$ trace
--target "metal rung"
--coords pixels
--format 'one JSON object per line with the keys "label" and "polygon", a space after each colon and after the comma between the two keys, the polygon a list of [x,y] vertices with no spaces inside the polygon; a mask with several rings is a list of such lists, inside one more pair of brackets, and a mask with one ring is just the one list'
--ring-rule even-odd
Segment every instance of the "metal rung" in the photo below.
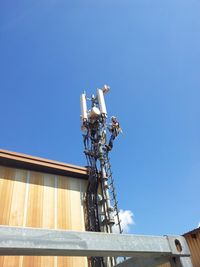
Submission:
{"label": "metal rung", "polygon": [[113,212],[114,211],[113,207],[109,207],[108,210],[108,211]]}
{"label": "metal rung", "polygon": [[110,219],[106,219],[102,221],[102,226],[109,225],[114,225],[115,224],[114,219],[112,220],[113,219],[108,220]]}
{"label": "metal rung", "polygon": [[116,225],[120,225],[122,221],[121,220],[117,223],[116,224]]}

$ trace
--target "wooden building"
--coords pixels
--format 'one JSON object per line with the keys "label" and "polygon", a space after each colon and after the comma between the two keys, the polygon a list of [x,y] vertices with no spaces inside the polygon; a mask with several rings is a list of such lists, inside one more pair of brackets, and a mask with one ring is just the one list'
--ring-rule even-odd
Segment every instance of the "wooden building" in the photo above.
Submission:
{"label": "wooden building", "polygon": [[[84,231],[85,227],[83,203],[87,184],[87,172],[86,168],[26,155],[3,150],[0,150],[0,196],[1,200],[0,209],[0,224],[2,225],[59,229]],[[63,257],[15,256],[0,256],[0,266],[4,267],[83,267],[88,266],[86,257]]]}
{"label": "wooden building", "polygon": [[193,265],[193,267],[200,267],[200,227],[197,228],[191,231],[184,234],[183,236],[185,237],[189,247],[191,253],[191,257]]}

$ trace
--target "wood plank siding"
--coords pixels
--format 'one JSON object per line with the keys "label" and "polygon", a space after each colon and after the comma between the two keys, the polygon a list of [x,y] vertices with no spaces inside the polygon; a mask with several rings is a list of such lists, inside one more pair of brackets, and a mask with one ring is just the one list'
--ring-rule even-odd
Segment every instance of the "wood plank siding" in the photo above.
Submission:
{"label": "wood plank siding", "polygon": [[[42,172],[27,169],[16,168],[13,164],[9,167],[7,163],[0,166],[0,196],[1,200],[0,211],[0,224],[4,225],[30,227],[34,227],[54,229],[60,229],[85,231],[85,227],[83,207],[83,200],[87,184],[87,180],[82,178],[77,178],[68,176],[64,176],[57,174],[53,171],[54,174]],[[22,256],[18,257],[4,256],[0,256],[0,266],[4,267],[83,267],[88,266],[86,257],[56,257]],[[81,175],[87,175],[85,168],[81,168]],[[69,172],[73,172],[73,168],[71,168]]]}
{"label": "wood plank siding", "polygon": [[188,233],[184,234],[185,239],[186,238],[191,254],[192,261],[193,265],[193,267],[200,267],[200,227]]}

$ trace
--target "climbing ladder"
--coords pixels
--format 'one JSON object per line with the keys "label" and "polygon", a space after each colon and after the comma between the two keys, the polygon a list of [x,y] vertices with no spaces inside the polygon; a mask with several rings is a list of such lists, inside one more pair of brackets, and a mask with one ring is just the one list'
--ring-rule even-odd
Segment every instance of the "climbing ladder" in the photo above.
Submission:
{"label": "climbing ladder", "polygon": [[[114,183],[114,179],[112,173],[110,161],[108,154],[109,153],[106,153],[105,158],[106,174],[108,178],[108,184],[110,200],[112,208],[113,208],[114,216],[115,225],[118,227],[120,235],[123,231],[123,230],[121,226],[121,221],[119,216],[119,212],[118,205],[117,196]],[[116,230],[118,233],[117,229]]]}

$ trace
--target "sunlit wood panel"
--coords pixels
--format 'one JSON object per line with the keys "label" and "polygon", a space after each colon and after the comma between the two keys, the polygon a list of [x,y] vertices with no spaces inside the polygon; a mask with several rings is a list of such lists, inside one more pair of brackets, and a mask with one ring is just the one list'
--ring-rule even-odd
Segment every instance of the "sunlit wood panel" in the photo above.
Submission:
{"label": "sunlit wood panel", "polygon": [[[2,199],[0,207],[0,224],[16,226],[33,227],[56,229],[77,230],[85,230],[84,216],[83,211],[83,198],[86,188],[86,181],[79,179],[36,172],[4,167],[0,167],[0,194]],[[5,267],[41,267],[45,266],[52,267],[70,267],[72,266],[87,267],[87,259],[83,257],[57,257],[25,256],[15,257],[8,256],[4,257],[0,257],[0,266]]]}
{"label": "sunlit wood panel", "polygon": [[44,175],[40,173],[32,172],[30,173],[29,190],[28,201],[27,206],[28,204],[27,212],[26,225],[24,226],[31,227],[42,227],[43,213],[43,193],[44,189],[43,185],[44,181]]}
{"label": "sunlit wood panel", "polygon": [[[69,183],[69,179],[67,179],[64,177],[59,176],[57,180],[57,228],[60,229],[67,229],[67,230],[71,229],[71,218],[70,202]],[[57,265],[60,267],[64,267],[73,266],[72,263],[72,258],[70,257],[57,257]]]}
{"label": "sunlit wood panel", "polygon": [[10,196],[11,201],[11,205],[9,221],[9,225],[20,226],[24,225],[23,224],[24,215],[25,201],[26,183],[27,175],[27,171],[20,170],[16,170],[15,174],[13,187],[12,196]]}
{"label": "sunlit wood panel", "polygon": [[[69,187],[70,201],[70,207],[71,215],[70,213],[71,223],[71,229],[75,231],[81,231],[85,230],[85,228],[83,222],[82,211],[81,207],[82,203],[81,196],[82,196],[81,187],[81,180],[78,179],[76,180],[72,178],[69,178]],[[85,266],[85,259],[82,257],[72,257],[72,265],[75,266]]]}
{"label": "sunlit wood panel", "polygon": [[[26,221],[25,226],[30,227],[43,227],[43,204],[44,198],[43,200],[44,194],[44,185],[43,187],[44,181],[44,175],[41,173],[34,172],[30,172],[29,182],[28,187],[28,199],[26,205],[27,203],[27,210]],[[30,266],[41,266],[41,259],[43,257],[35,256],[28,256],[23,258],[23,266],[27,267]]]}
{"label": "sunlit wood panel", "polygon": [[[11,168],[0,167],[0,193],[1,199],[0,214],[0,218],[1,224],[11,225],[16,226],[22,226],[24,214],[24,205],[25,187],[26,177],[27,171],[16,170]],[[20,257],[16,256],[10,257],[6,256],[4,257],[0,257],[0,266],[4,267],[8,267],[10,266],[14,267],[16,266],[20,266]]]}
{"label": "sunlit wood panel", "polygon": [[7,168],[2,169],[1,167],[0,187],[1,204],[0,207],[0,224],[5,225],[9,225],[10,214],[12,201],[13,186],[14,186],[15,173],[16,173],[15,169]]}
{"label": "sunlit wood panel", "polygon": [[[55,212],[54,214],[55,209],[54,205],[55,205],[54,197],[55,191],[55,176],[47,174],[45,174],[43,178],[43,208],[42,227],[45,228],[55,228],[55,222],[54,217],[55,219]],[[54,257],[41,257],[41,266],[55,267],[54,266]]]}
{"label": "sunlit wood panel", "polygon": [[[22,226],[23,224],[24,215],[25,199],[26,182],[27,176],[27,171],[20,170],[16,170],[15,174],[13,187],[12,194],[10,197],[11,199],[11,205],[9,221],[9,225],[18,226]],[[8,257],[8,256],[4,258],[4,265],[2,266],[9,267],[20,266],[21,264],[20,258],[22,258],[23,257],[16,256]]]}

